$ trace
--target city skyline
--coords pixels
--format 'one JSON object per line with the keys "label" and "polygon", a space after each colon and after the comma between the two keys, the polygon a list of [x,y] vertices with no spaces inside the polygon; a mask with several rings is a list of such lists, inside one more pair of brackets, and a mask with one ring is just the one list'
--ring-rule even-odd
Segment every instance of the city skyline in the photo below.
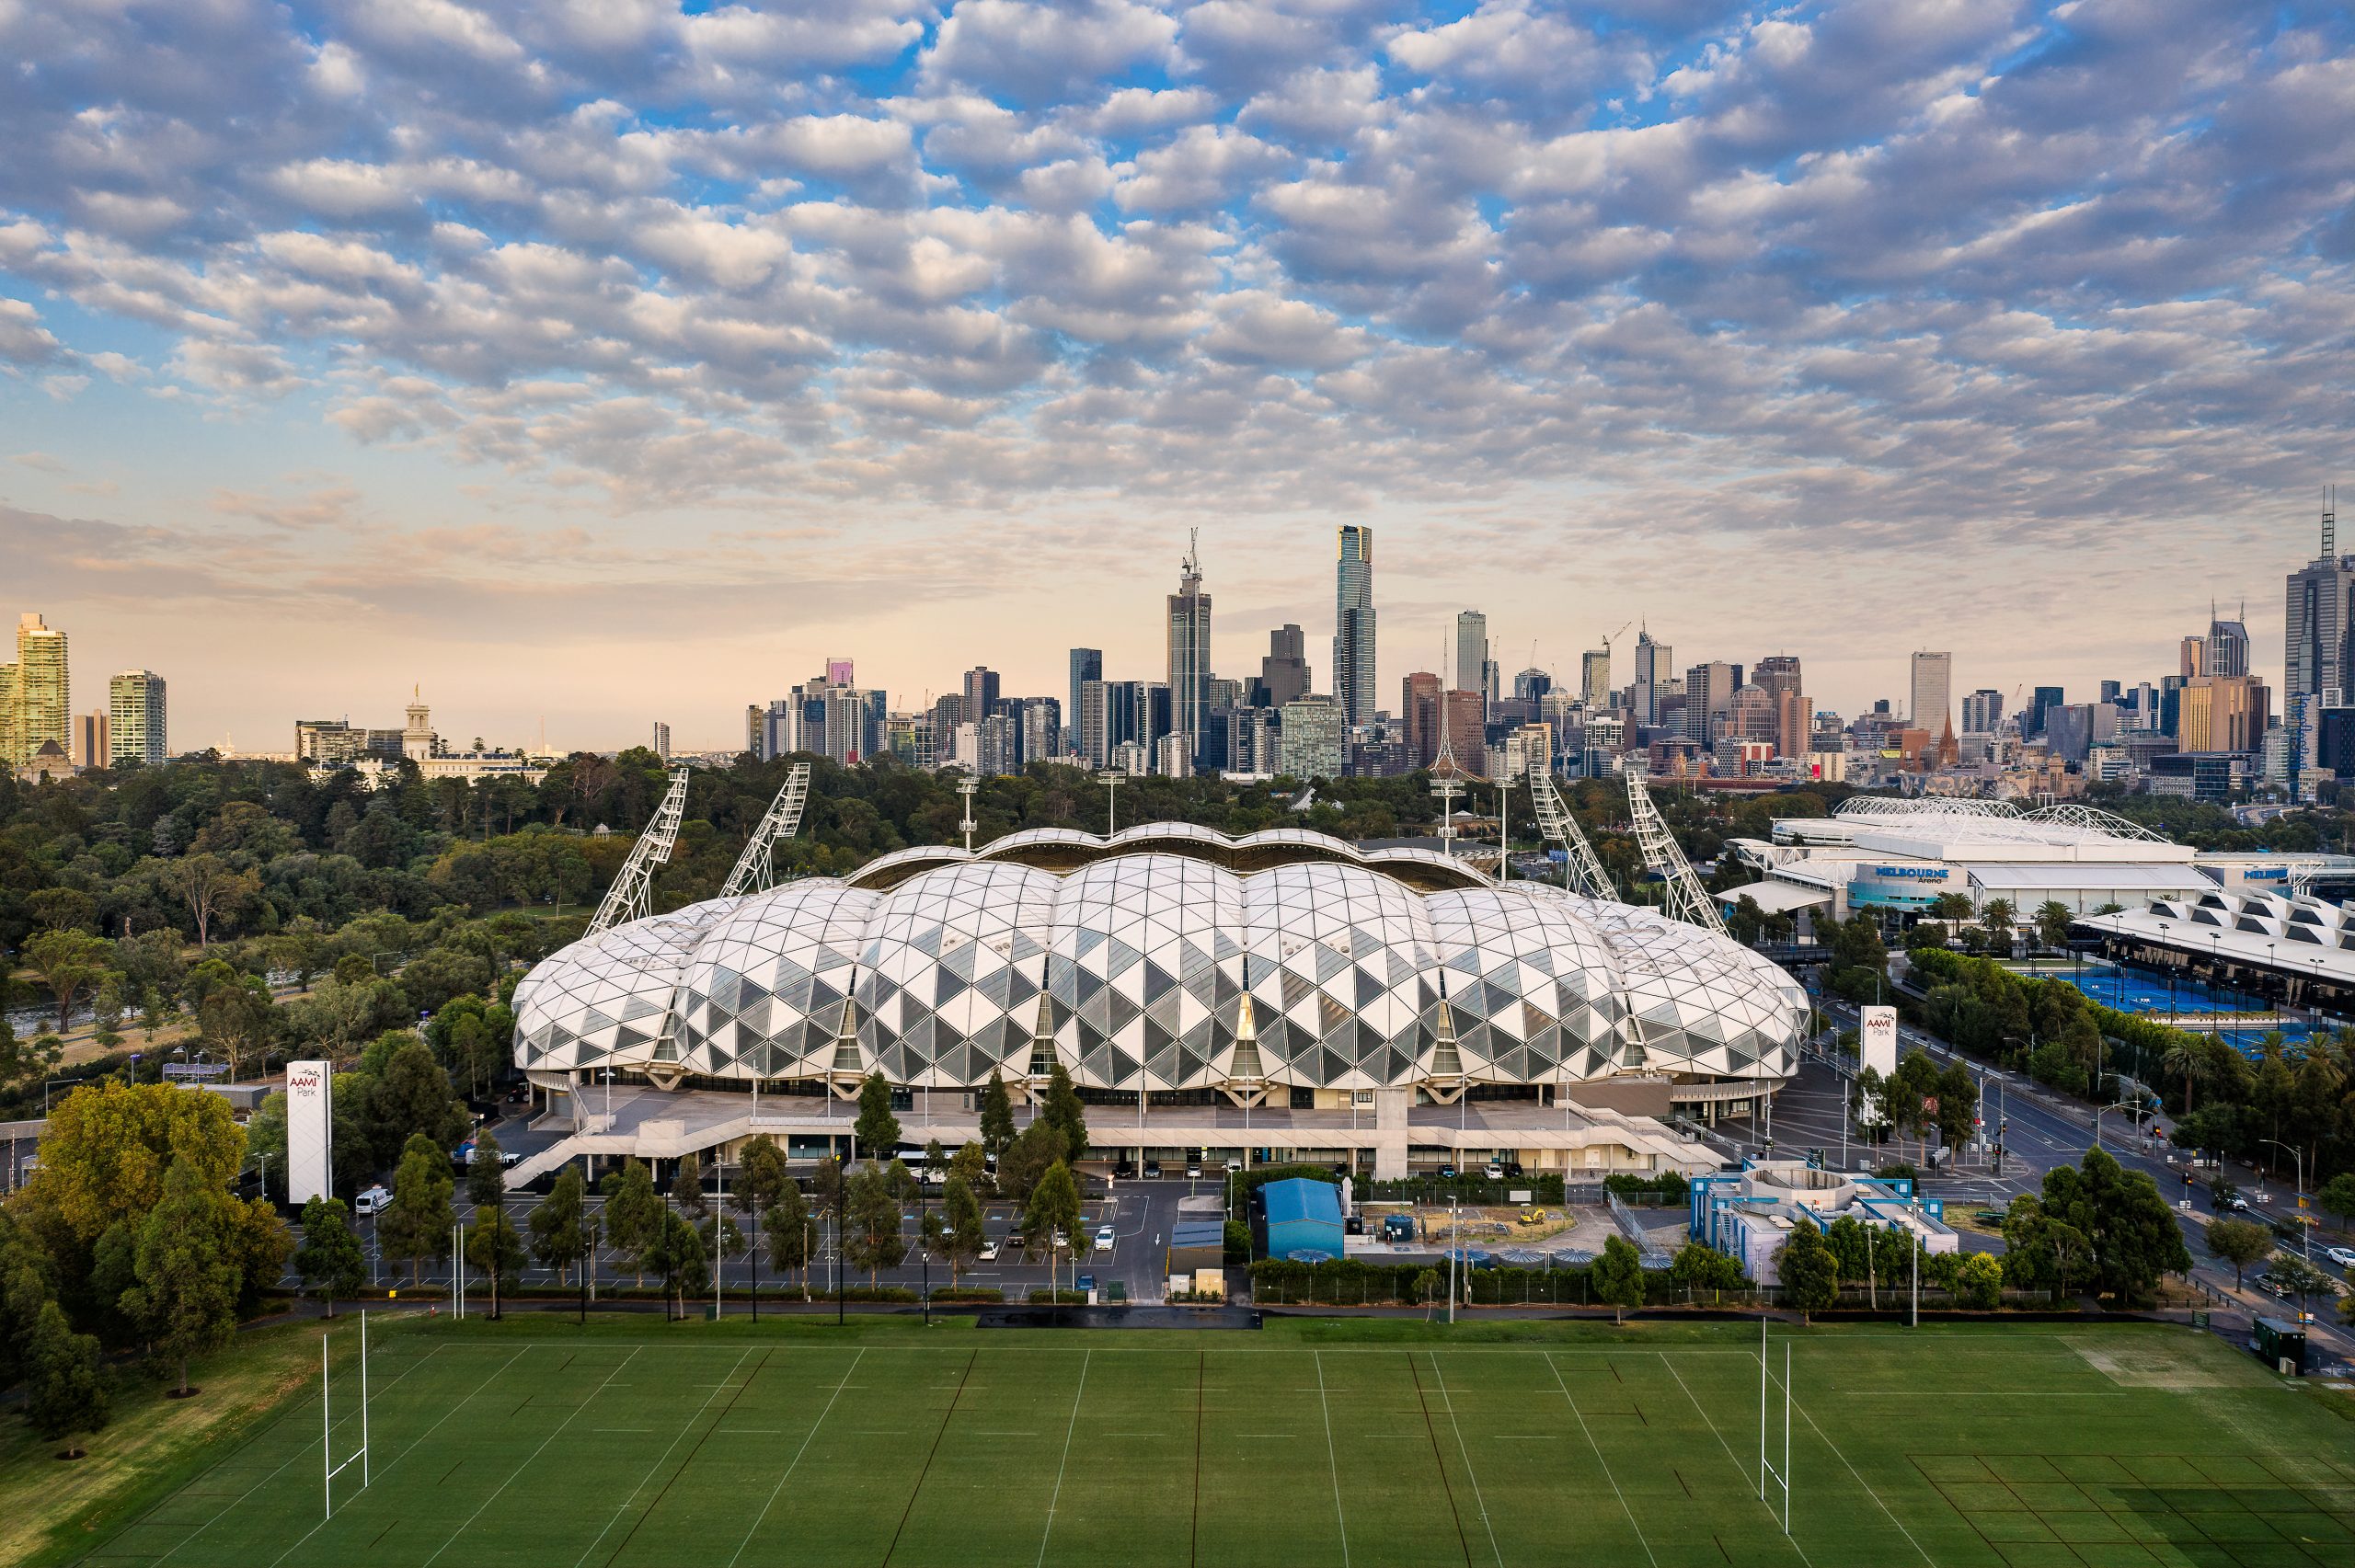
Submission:
{"label": "city skyline", "polygon": [[1383,536],[1384,693],[1468,605],[1488,613],[1503,670],[1537,661],[1571,684],[1580,653],[1632,614],[1705,658],[1803,651],[1818,700],[1843,711],[1903,690],[1890,648],[1953,647],[1964,683],[2092,685],[2148,665],[2146,628],[2194,624],[2211,590],[2251,602],[2256,644],[2280,646],[2270,559],[2307,535],[2323,484],[2355,468],[2343,338],[2355,237],[2344,212],[2355,28],[2342,7],[1979,4],[1336,6],[961,4],[864,0],[813,17],[624,6],[611,16],[442,4],[335,11],[228,1],[170,30],[134,9],[65,21],[32,7],[0,21],[24,85],[0,113],[18,156],[0,185],[0,536],[14,597],[83,639],[83,672],[135,665],[173,674],[182,738],[251,737],[421,681],[471,731],[614,746],[666,715],[684,744],[725,742],[737,692],[779,689],[855,644],[872,681],[912,699],[980,657],[1046,692],[1073,642],[1104,642],[1108,669],[1142,674],[1159,663],[1149,616],[1087,615],[1197,525],[1222,593],[1222,665],[1288,621],[1325,648],[1331,531],[1362,521]]}

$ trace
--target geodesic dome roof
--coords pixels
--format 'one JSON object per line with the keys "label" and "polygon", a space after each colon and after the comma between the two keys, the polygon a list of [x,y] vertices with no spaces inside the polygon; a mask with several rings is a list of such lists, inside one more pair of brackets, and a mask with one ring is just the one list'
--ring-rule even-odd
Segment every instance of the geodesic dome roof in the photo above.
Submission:
{"label": "geodesic dome roof", "polygon": [[[1355,1090],[1421,1081],[1571,1083],[1634,1067],[1716,1077],[1789,1071],[1806,999],[1781,969],[1724,937],[1629,906],[1575,898],[1545,884],[1488,884],[1454,862],[1411,881],[1343,841],[1293,829],[1236,840],[1196,827],[1165,832],[1155,824],[1121,851],[1086,834],[1022,834],[1011,853],[925,848],[872,864],[856,879],[809,879],[642,921],[575,944],[538,966],[517,989],[519,1062],[550,1070],[669,1062],[699,1075],[753,1078],[881,1071],[894,1082],[955,1088],[1028,1072],[1040,1032],[1079,1084],[1105,1089],[1192,1089],[1244,1082]],[[1247,992],[1257,1043],[1239,1038]]]}

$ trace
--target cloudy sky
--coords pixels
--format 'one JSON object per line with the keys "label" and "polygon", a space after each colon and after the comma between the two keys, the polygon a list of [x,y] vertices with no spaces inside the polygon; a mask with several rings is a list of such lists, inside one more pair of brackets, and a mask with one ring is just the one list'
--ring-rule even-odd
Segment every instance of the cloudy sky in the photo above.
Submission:
{"label": "cloudy sky", "polygon": [[446,733],[610,747],[667,718],[683,746],[729,742],[741,710],[842,655],[908,704],[986,660],[1017,691],[1062,692],[1067,645],[1104,646],[1116,677],[1152,674],[1187,528],[1200,528],[1223,673],[1253,671],[1271,624],[1299,621],[1323,682],[1336,522],[1374,523],[1384,691],[1434,661],[1455,609],[1488,611],[1503,663],[1574,670],[1579,649],[1638,618],[1686,659],[1797,652],[1825,706],[1901,693],[1905,649],[1952,647],[1958,688],[2157,677],[2214,596],[2250,602],[2260,668],[2279,673],[2280,573],[2310,555],[2324,482],[2355,478],[2355,27],[2343,5],[2223,0],[1867,0],[1860,4],[1027,0],[0,0],[0,609],[39,609],[72,634],[82,706],[127,665],[167,674],[178,742],[282,750],[298,713],[387,723],[419,681]]}

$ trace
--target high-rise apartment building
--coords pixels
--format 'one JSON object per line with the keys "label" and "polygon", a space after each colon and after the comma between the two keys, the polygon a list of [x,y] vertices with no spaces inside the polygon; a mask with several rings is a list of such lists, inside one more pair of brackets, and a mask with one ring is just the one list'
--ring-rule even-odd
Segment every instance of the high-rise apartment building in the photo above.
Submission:
{"label": "high-rise apartment building", "polygon": [[1069,650],[1069,675],[1067,701],[1063,710],[1067,748],[1076,751],[1078,717],[1081,708],[1081,687],[1086,681],[1103,680],[1103,655],[1101,649],[1074,647]]}
{"label": "high-rise apartment building", "polygon": [[19,746],[17,692],[18,666],[14,663],[0,665],[0,767],[16,767],[21,765],[22,757]]}
{"label": "high-rise apartment building", "polygon": [[1312,777],[1335,778],[1341,776],[1344,756],[1344,728],[1341,706],[1329,696],[1313,695],[1296,700],[1281,709],[1281,728],[1278,740],[1279,772],[1304,779]]}
{"label": "high-rise apartment building", "polygon": [[1415,766],[1428,766],[1436,758],[1440,738],[1440,703],[1443,686],[1440,676],[1428,672],[1416,672],[1404,677],[1399,718],[1409,754]]}
{"label": "high-rise apartment building", "polygon": [[1262,659],[1261,673],[1253,690],[1252,705],[1278,708],[1308,694],[1313,679],[1304,654],[1304,636],[1299,625],[1288,624],[1269,633],[1270,652]]}
{"label": "high-rise apartment building", "polygon": [[1180,738],[1182,754],[1190,767],[1206,726],[1210,694],[1212,599],[1203,589],[1197,548],[1191,546],[1181,566],[1180,589],[1166,600],[1167,677],[1173,709],[1172,732]]}
{"label": "high-rise apartment building", "polygon": [[75,715],[74,723],[74,742],[71,751],[73,765],[82,769],[103,769],[109,765],[111,758],[110,715],[103,711]]}
{"label": "high-rise apartment building", "polygon": [[67,636],[63,632],[47,627],[40,614],[29,612],[21,614],[17,630],[13,701],[12,748],[6,761],[12,765],[22,765],[45,743],[54,741],[62,750],[70,752],[72,741]]}
{"label": "high-rise apartment building", "polygon": [[1609,648],[1585,650],[1581,658],[1580,697],[1590,710],[1599,710],[1611,706],[1611,656]]}
{"label": "high-rise apartment building", "polygon": [[1908,714],[1909,726],[1926,731],[1934,739],[1950,726],[1952,715],[1951,692],[1951,653],[1917,651],[1911,658],[1911,699]]}
{"label": "high-rise apartment building", "polygon": [[1000,700],[1001,680],[1000,673],[979,665],[965,673],[963,680],[964,722],[976,722],[994,712]]}
{"label": "high-rise apartment building", "polygon": [[671,759],[671,727],[666,722],[655,721],[652,726],[651,748],[655,755],[666,764]]}
{"label": "high-rise apartment building", "polygon": [[166,681],[155,672],[144,669],[119,672],[109,680],[110,765],[133,760],[148,767],[160,766],[167,754]]}
{"label": "high-rise apartment building", "polygon": [[1438,702],[1438,733],[1459,766],[1468,773],[1480,773],[1486,766],[1486,721],[1482,693],[1456,689],[1441,693]]}
{"label": "high-rise apartment building", "polygon": [[825,683],[831,686],[852,686],[856,684],[853,659],[830,658],[826,663]]}
{"label": "high-rise apartment building", "polygon": [[1376,618],[1372,598],[1372,529],[1364,525],[1343,524],[1337,530],[1336,628],[1333,643],[1332,683],[1334,694],[1342,710],[1345,727],[1352,729],[1373,723],[1376,708]]}

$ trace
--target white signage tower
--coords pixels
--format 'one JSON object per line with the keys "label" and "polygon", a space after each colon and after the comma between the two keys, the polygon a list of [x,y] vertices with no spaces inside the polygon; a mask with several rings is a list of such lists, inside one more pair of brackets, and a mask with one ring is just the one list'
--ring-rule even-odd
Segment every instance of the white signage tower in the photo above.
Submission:
{"label": "white signage tower", "polygon": [[1865,1006],[1860,1008],[1860,1066],[1876,1070],[1885,1080],[1896,1070],[1899,1041],[1897,1008],[1890,1006]]}
{"label": "white signage tower", "polygon": [[287,1072],[288,1198],[297,1207],[314,1196],[332,1196],[331,1079],[329,1063],[316,1060],[289,1062]]}

